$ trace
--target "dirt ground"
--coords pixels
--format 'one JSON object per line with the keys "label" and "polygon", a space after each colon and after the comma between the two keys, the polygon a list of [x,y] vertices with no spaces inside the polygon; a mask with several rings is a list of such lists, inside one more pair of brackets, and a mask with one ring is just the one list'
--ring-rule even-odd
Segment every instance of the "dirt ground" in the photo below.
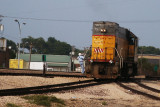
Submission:
{"label": "dirt ground", "polygon": [[[110,83],[92,86],[72,90],[64,91],[56,93],[50,93],[46,95],[51,96],[55,96],[58,98],[64,99],[67,107],[117,107],[160,107],[160,101],[150,99],[141,95],[135,94],[119,86],[114,82],[110,82]],[[79,81],[88,80],[90,79],[82,78],[75,78],[63,77],[45,78],[41,77],[21,76],[0,76],[0,89],[8,89],[26,87],[36,86],[49,85],[65,83]],[[25,100],[21,98],[23,96],[3,96],[5,97],[0,97],[0,107],[6,107],[4,106],[8,103],[12,103],[24,107],[40,107],[36,105],[28,103],[27,100]],[[142,83],[150,87],[160,90],[160,81],[143,81]],[[135,85],[131,83],[124,83],[133,86]],[[153,93],[156,94],[160,97],[160,93]],[[139,88],[136,89],[140,89],[138,86],[134,86],[137,87]],[[147,90],[144,91],[147,92]]]}

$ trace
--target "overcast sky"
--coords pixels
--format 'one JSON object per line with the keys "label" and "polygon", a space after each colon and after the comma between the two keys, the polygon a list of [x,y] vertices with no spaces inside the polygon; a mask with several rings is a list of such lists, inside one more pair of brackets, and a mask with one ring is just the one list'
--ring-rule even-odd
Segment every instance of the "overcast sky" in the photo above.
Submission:
{"label": "overcast sky", "polygon": [[18,24],[13,20],[18,19],[20,23],[27,22],[26,26],[22,25],[22,38],[30,36],[37,38],[42,36],[46,41],[48,37],[54,37],[59,40],[66,42],[79,48],[88,47],[91,45],[92,27],[92,21],[111,21],[119,23],[120,26],[130,29],[133,33],[139,37],[139,45],[152,46],[156,46],[154,47],[160,48],[160,12],[159,14],[160,6],[160,0],[0,0],[0,15],[7,16],[3,18],[1,24],[3,24],[5,28],[4,31],[4,37],[13,41],[18,42],[19,38]]}

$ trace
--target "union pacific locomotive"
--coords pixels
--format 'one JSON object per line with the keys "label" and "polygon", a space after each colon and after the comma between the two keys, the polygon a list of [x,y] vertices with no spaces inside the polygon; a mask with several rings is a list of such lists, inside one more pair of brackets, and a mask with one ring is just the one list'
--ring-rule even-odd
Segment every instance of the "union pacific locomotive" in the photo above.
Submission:
{"label": "union pacific locomotive", "polygon": [[92,33],[93,31],[92,38],[92,45],[90,49],[90,55],[87,59],[85,63],[85,69],[86,75],[87,77],[103,79],[115,79],[119,77],[128,77],[133,76],[137,74],[137,62],[138,58],[137,57],[138,39],[132,32],[125,28],[118,26],[120,25],[114,22],[102,21],[98,21],[100,22],[93,22],[93,28]]}

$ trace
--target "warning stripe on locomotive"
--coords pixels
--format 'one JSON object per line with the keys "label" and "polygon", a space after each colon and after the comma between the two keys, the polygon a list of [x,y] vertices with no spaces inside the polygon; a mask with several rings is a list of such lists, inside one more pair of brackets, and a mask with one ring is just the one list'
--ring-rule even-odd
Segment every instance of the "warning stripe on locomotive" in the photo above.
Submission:
{"label": "warning stripe on locomotive", "polygon": [[95,48],[94,51],[96,53],[103,53],[105,51],[103,49],[99,48]]}

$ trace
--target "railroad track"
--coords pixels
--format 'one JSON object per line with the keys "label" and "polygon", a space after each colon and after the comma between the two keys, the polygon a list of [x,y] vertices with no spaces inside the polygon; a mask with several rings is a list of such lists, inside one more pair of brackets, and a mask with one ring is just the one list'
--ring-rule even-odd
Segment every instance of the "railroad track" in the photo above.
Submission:
{"label": "railroad track", "polygon": [[[0,90],[0,96],[15,96],[20,95],[35,94],[52,93],[59,92],[63,91],[76,89],[81,88],[98,85],[105,84],[109,82],[115,82],[115,80],[108,80],[110,81],[102,80],[98,81],[92,80],[88,80],[84,81],[80,81],[67,83],[59,84],[49,85],[33,87],[20,88],[8,89]],[[160,100],[160,97],[155,95],[153,95],[142,90],[138,90],[134,88],[129,86],[129,85],[124,84],[124,82],[131,82],[135,84],[137,84],[137,86],[141,87],[148,90],[158,94],[160,94],[160,90],[150,87],[145,85],[140,82],[142,80],[152,80],[152,79],[144,78],[143,79],[139,78],[132,78],[128,80],[116,80],[117,85],[118,85],[123,88],[137,94],[142,95],[149,98],[156,100]],[[16,70],[4,69],[0,69],[0,75],[7,75],[20,76],[24,75],[25,76],[43,76],[43,71],[39,71],[21,70]],[[66,72],[47,72],[45,76],[48,77],[60,76],[69,77],[86,77],[80,73]],[[154,80],[155,80],[155,78],[153,79]]]}
{"label": "railroad track", "polygon": [[[121,80],[117,81],[113,80],[103,81],[105,80],[96,80],[98,81],[92,80],[87,80],[83,81],[80,81],[67,83],[57,84],[41,86],[32,87],[18,88],[10,89],[6,89],[0,90],[0,96],[14,96],[21,95],[36,94],[53,93],[64,91],[77,89],[82,88],[88,87],[91,86],[95,86],[108,83],[115,82],[121,87],[127,90],[129,90],[134,93],[145,96],[146,97],[156,100],[160,100],[160,97],[153,95],[137,89],[133,88],[128,85],[124,84],[127,81]],[[133,83],[136,84],[141,87],[146,89],[157,93],[157,96],[160,92],[160,90],[147,86],[143,84],[138,81],[134,81],[132,78],[130,81],[129,79],[129,83]]]}
{"label": "railroad track", "polygon": [[160,93],[160,90],[153,88],[141,83],[142,82],[134,81],[134,83],[135,83],[141,87],[145,88],[145,89],[158,93]]}
{"label": "railroad track", "polygon": [[[67,72],[51,71],[46,71],[46,72],[45,76],[43,75],[43,71],[34,70],[18,69],[0,69],[0,75],[4,75],[19,76],[35,76],[42,77],[49,77],[51,78],[55,76],[66,77],[73,77],[80,78],[84,78],[87,77],[79,72]],[[152,80],[157,81],[155,80],[160,80],[160,77],[159,76],[153,77],[149,76],[151,77],[141,78],[130,78],[130,80]],[[128,79],[125,80],[128,81]]]}
{"label": "railroad track", "polygon": [[9,89],[0,90],[0,96],[14,96],[21,95],[36,94],[52,93],[58,92],[70,90],[81,88],[83,88],[91,86],[95,86],[103,84],[104,84],[108,83],[106,81],[102,81],[96,82],[93,80],[84,80],[86,81],[81,81],[66,83],[59,84],[49,85],[42,86],[32,87],[21,88]]}
{"label": "railroad track", "polygon": [[[133,87],[130,86],[125,84],[122,82],[117,81],[116,83],[118,83],[116,84],[123,88],[132,92],[133,93],[145,96],[146,97],[150,98],[154,100],[160,100],[160,96],[158,96],[158,95],[160,92],[160,90],[153,88],[143,84],[138,81],[132,81],[133,83],[138,85],[139,87],[144,88],[144,90],[140,90],[138,87],[133,88]],[[144,91],[145,90],[148,90],[151,91],[151,93],[153,92],[158,94],[156,95],[153,95]]]}
{"label": "railroad track", "polygon": [[149,80],[160,80],[160,76],[146,76],[146,79]]}
{"label": "railroad track", "polygon": [[[0,75],[4,75],[19,76],[35,76],[44,77],[43,72],[43,71],[28,70],[16,69],[0,69]],[[76,72],[62,72],[50,71],[46,71],[45,77],[52,77],[56,76],[65,77],[79,77],[82,78],[87,76],[80,74],[82,73]]]}

